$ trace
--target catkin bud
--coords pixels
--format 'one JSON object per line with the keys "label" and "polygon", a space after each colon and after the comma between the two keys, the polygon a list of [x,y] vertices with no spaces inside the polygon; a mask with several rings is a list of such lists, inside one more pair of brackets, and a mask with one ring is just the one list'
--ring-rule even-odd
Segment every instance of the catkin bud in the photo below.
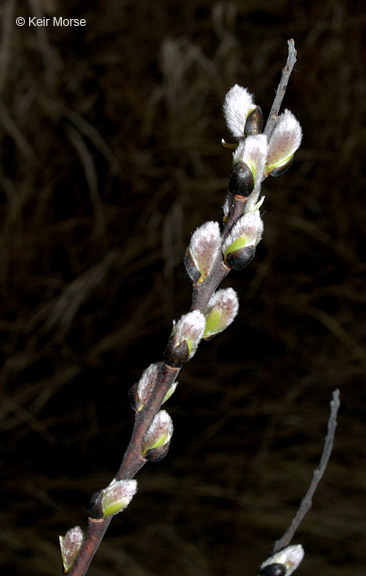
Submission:
{"label": "catkin bud", "polygon": [[[137,481],[132,479],[128,480],[120,480],[118,481],[114,479],[108,486],[99,493],[99,502],[101,503],[102,515],[104,518],[118,514],[127,507],[133,498],[137,490]],[[98,506],[97,502],[95,505]]]}
{"label": "catkin bud", "polygon": [[272,555],[262,563],[260,573],[259,571],[259,576],[290,576],[297,568],[303,559],[304,555],[304,551],[302,545],[293,545],[287,547]]}
{"label": "catkin bud", "polygon": [[267,138],[263,133],[255,136],[249,136],[244,140],[239,142],[238,146],[233,154],[233,165],[239,162],[244,162],[248,167],[252,173],[253,181],[253,186],[249,193],[253,190],[254,186],[259,185],[263,179],[268,149]]}
{"label": "catkin bud", "polygon": [[248,115],[255,107],[252,95],[248,91],[247,89],[236,84],[228,91],[225,97],[223,108],[224,115],[228,128],[234,137],[240,138],[244,138],[244,129]]}
{"label": "catkin bud", "polygon": [[210,221],[196,229],[192,236],[183,261],[184,267],[189,279],[193,282],[203,282],[209,274],[215,262],[220,250],[221,240],[221,236],[218,222]]}
{"label": "catkin bud", "polygon": [[133,385],[129,392],[129,397],[132,408],[137,412],[141,411],[145,405],[150,396],[152,391],[156,385],[161,367],[161,364],[156,363],[150,365],[143,373],[138,383]]}
{"label": "catkin bud", "polygon": [[233,321],[238,312],[239,306],[237,293],[231,288],[217,290],[209,300],[208,305],[205,311],[206,322],[206,326],[203,338],[206,339],[210,339],[227,328]]}
{"label": "catkin bud", "polygon": [[200,311],[195,310],[182,316],[178,322],[174,322],[171,336],[164,352],[164,361],[169,365],[173,367],[180,367],[186,362],[193,357],[202,338],[205,327],[205,317]]}
{"label": "catkin bud", "polygon": [[269,141],[267,158],[266,162],[265,173],[274,176],[282,175],[291,165],[294,154],[300,145],[302,137],[302,132],[300,124],[295,117],[289,110],[285,110],[279,117],[276,124]]}
{"label": "catkin bud", "polygon": [[242,270],[253,259],[256,247],[261,239],[263,231],[263,223],[258,210],[251,212],[247,212],[241,217],[233,227],[230,233],[223,244],[222,250],[224,255],[225,263],[232,268],[236,270]]}
{"label": "catkin bud", "polygon": [[61,552],[62,561],[64,573],[67,574],[72,567],[77,557],[83,541],[84,536],[82,531],[80,527],[77,526],[69,530],[68,530],[65,536],[60,536],[59,541]]}
{"label": "catkin bud", "polygon": [[155,462],[162,459],[168,452],[170,442],[173,432],[173,425],[170,415],[164,410],[160,410],[154,418],[147,432],[146,433],[142,443],[142,454],[144,458]]}

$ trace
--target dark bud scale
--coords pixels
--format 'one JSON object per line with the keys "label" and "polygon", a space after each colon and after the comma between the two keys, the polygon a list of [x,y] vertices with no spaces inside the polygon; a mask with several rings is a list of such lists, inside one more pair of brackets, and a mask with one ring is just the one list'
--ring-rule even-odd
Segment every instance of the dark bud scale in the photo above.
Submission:
{"label": "dark bud scale", "polygon": [[250,195],[254,188],[254,180],[252,172],[248,166],[243,162],[237,162],[233,167],[230,174],[229,183],[229,190],[232,194],[247,197]]}
{"label": "dark bud scale", "polygon": [[139,400],[137,392],[138,386],[136,382],[130,389],[128,393],[129,400],[131,406],[134,411],[137,411],[139,407]]}
{"label": "dark bud scale", "polygon": [[293,155],[288,161],[287,163],[280,167],[274,169],[270,172],[270,176],[274,177],[278,177],[281,176],[287,172],[291,166],[293,162]]}
{"label": "dark bud scale", "polygon": [[164,359],[165,363],[172,367],[178,368],[182,366],[188,361],[189,357],[189,348],[186,340],[177,345],[175,345],[176,340],[174,336],[168,341],[167,348],[166,346],[164,353]]}
{"label": "dark bud scale", "polygon": [[250,112],[246,120],[244,131],[245,136],[262,134],[263,128],[263,116],[261,108],[257,105],[256,108]]}
{"label": "dark bud scale", "polygon": [[88,509],[88,515],[90,518],[99,519],[103,517],[103,513],[101,501],[101,497],[102,491],[98,491],[93,494],[89,502]]}
{"label": "dark bud scale", "polygon": [[157,462],[163,459],[167,454],[169,450],[169,448],[170,442],[167,442],[167,443],[161,446],[152,449],[147,451],[144,457],[147,460],[151,462]]}
{"label": "dark bud scale", "polygon": [[274,563],[264,567],[259,573],[259,576],[285,576],[286,574],[286,566],[283,564],[278,563]]}
{"label": "dark bud scale", "polygon": [[254,258],[256,249],[255,246],[246,246],[248,247],[241,248],[232,252],[228,253],[225,259],[225,263],[229,266],[234,270],[241,270],[245,268]]}
{"label": "dark bud scale", "polygon": [[185,254],[183,261],[183,269],[185,274],[190,281],[194,283],[198,282],[201,276],[201,272],[197,267],[195,263],[189,247],[188,247]]}

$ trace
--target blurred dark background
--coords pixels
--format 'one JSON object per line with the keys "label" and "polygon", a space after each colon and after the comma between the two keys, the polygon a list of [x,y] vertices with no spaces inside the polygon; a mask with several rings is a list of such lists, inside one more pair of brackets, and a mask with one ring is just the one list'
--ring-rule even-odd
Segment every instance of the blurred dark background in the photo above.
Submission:
{"label": "blurred dark background", "polygon": [[[332,391],[339,387],[342,400],[334,452],[311,509],[293,541],[304,545],[307,554],[298,575],[360,576],[366,572],[365,333],[365,264],[362,260],[365,220],[365,15],[363,1],[220,1],[116,0],[73,2],[69,0],[2,0],[0,58],[0,211],[1,367],[0,378],[1,473],[0,568],[8,576],[61,574],[57,537],[76,524],[86,526],[86,509],[90,494],[108,484],[119,466],[134,421],[126,393],[149,363],[160,360],[173,320],[190,308],[190,285],[182,276],[180,263],[192,230],[207,219],[221,219],[232,155],[219,144],[222,137],[230,140],[221,111],[224,94],[235,82],[248,87],[267,114],[287,55],[287,39],[294,37],[299,56],[284,102],[300,120],[305,137],[291,169],[283,178],[266,180],[263,187],[265,232],[254,262],[243,272],[230,275],[224,284],[237,290],[241,304],[239,316],[228,331],[200,348],[194,360],[181,371],[178,389],[167,406],[176,427],[169,455],[161,463],[148,465],[139,475],[139,493],[127,510],[114,520],[89,572],[90,576],[180,576],[252,575],[289,524],[318,464],[325,434]],[[16,27],[16,16],[86,18],[86,27]]]}

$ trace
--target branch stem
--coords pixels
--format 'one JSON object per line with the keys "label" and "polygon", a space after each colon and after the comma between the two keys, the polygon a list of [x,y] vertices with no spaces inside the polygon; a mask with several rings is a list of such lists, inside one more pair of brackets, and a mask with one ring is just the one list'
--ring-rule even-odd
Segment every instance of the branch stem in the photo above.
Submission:
{"label": "branch stem", "polygon": [[198,310],[204,312],[207,306],[208,302],[218,286],[220,285],[223,280],[229,273],[231,269],[224,263],[220,254],[210,274],[203,283],[197,283],[193,284],[192,297],[191,311]]}
{"label": "branch stem", "polygon": [[83,543],[76,560],[70,571],[68,572],[68,576],[80,576],[85,575],[100,545],[112,519],[112,517],[99,519],[94,519],[89,517],[87,529]]}
{"label": "branch stem", "polygon": [[131,438],[119,469],[116,476],[116,480],[127,479],[132,479],[147,461],[141,454],[141,447],[143,439],[151,424],[154,417],[159,410],[166,394],[178,375],[180,369],[172,367],[163,362],[162,364],[160,375],[154,390],[152,392],[148,401],[141,412],[136,413],[134,426]]}
{"label": "branch stem", "polygon": [[[132,479],[142,467],[146,464],[147,460],[142,457],[141,448],[144,436],[149,428],[154,417],[158,412],[168,390],[175,380],[179,372],[180,368],[174,368],[162,362],[160,375],[157,383],[148,401],[142,410],[136,414],[135,421],[131,437],[120,467],[116,475],[116,480],[127,479]],[[68,576],[84,576],[110,524],[112,517],[97,519],[90,517],[88,519],[88,525],[84,540],[76,560],[70,571],[68,572]]]}
{"label": "branch stem", "polygon": [[229,234],[233,226],[244,213],[245,206],[247,201],[247,197],[242,196],[238,195],[233,195],[232,200],[229,194],[230,202],[230,208],[228,218],[225,224],[224,229],[222,235],[222,241],[224,242]]}
{"label": "branch stem", "polygon": [[271,135],[278,118],[279,112],[287,87],[289,79],[296,61],[297,52],[295,48],[295,43],[293,39],[289,39],[288,42],[288,56],[287,61],[282,71],[281,77],[271,109],[264,131],[264,133],[269,139]]}

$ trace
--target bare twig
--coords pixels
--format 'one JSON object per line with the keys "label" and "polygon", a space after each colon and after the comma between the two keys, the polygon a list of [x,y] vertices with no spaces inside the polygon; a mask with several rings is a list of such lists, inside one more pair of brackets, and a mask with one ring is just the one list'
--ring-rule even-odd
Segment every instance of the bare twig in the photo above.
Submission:
{"label": "bare twig", "polygon": [[333,392],[332,400],[330,404],[331,409],[328,424],[328,429],[322,454],[320,459],[319,466],[313,473],[312,481],[307,492],[302,500],[299,508],[289,527],[281,538],[275,542],[272,552],[275,553],[287,546],[288,546],[302,521],[305,516],[312,506],[312,499],[315,492],[328,464],[329,459],[332,451],[337,421],[337,415],[340,404],[339,395],[339,391],[338,389]]}
{"label": "bare twig", "polygon": [[288,41],[288,56],[287,61],[285,66],[282,70],[282,74],[271,109],[264,131],[264,133],[269,139],[271,135],[278,117],[283,98],[285,94],[287,87],[289,79],[296,61],[297,52],[295,48],[295,44],[293,38]]}

